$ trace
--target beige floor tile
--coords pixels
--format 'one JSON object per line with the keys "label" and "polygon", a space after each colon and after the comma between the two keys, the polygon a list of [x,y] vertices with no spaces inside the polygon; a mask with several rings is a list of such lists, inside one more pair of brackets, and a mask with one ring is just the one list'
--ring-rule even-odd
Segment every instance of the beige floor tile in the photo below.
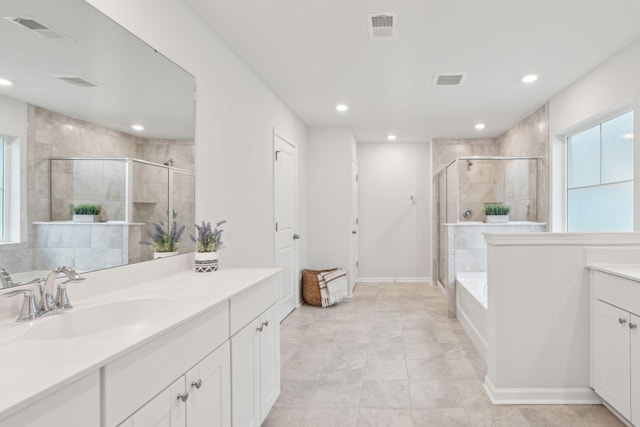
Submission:
{"label": "beige floor tile", "polygon": [[406,357],[408,359],[433,360],[439,360],[444,358],[446,349],[442,344],[435,342],[424,342],[420,343],[405,343]]}
{"label": "beige floor tile", "polygon": [[358,408],[308,408],[304,416],[303,423],[303,427],[354,427],[357,425],[358,413]]}
{"label": "beige floor tile", "polygon": [[364,369],[364,380],[408,380],[407,369],[407,364],[404,359],[396,360],[384,360],[368,359]]}
{"label": "beige floor tile", "polygon": [[464,408],[441,408],[419,409],[412,409],[414,427],[468,427],[471,425]]}
{"label": "beige floor tile", "polygon": [[346,381],[342,380],[319,380],[316,385],[315,389],[309,403],[309,407],[330,407],[337,408],[342,407],[344,408],[357,407],[359,403],[363,383],[359,381]]}
{"label": "beige floor tile", "polygon": [[504,406],[495,406],[484,408],[466,409],[471,426],[476,427],[530,427],[519,408],[517,408],[506,405]]}
{"label": "beige floor tile", "polygon": [[462,400],[462,403],[465,408],[480,408],[493,406],[486,393],[480,381],[476,380],[460,380],[455,382],[458,393]]}
{"label": "beige floor tile", "polygon": [[319,377],[320,379],[329,380],[337,380],[363,382],[364,374],[364,367],[366,362],[365,359],[353,359],[333,358],[329,357],[323,364]]}
{"label": "beige floor tile", "polygon": [[357,423],[357,427],[413,427],[413,423],[412,414],[410,409],[393,409],[371,408],[361,408],[359,412]]}
{"label": "beige floor tile", "polygon": [[360,408],[411,408],[411,401],[408,381],[376,380],[364,380],[360,404]]}
{"label": "beige floor tile", "polygon": [[408,378],[412,380],[430,380],[451,381],[451,373],[445,360],[406,359]]}
{"label": "beige floor tile", "polygon": [[304,421],[305,409],[295,408],[273,408],[268,415],[264,422],[262,423],[261,427],[306,427]]}
{"label": "beige floor tile", "polygon": [[449,381],[427,380],[410,380],[410,385],[411,399],[413,408],[446,408],[463,407],[455,384]]}
{"label": "beige floor tile", "polygon": [[281,390],[280,395],[274,406],[277,408],[306,408],[308,405],[314,391],[316,382],[315,380],[287,380],[281,379]]}
{"label": "beige floor tile", "polygon": [[405,346],[403,342],[372,341],[369,345],[367,356],[368,359],[405,359]]}

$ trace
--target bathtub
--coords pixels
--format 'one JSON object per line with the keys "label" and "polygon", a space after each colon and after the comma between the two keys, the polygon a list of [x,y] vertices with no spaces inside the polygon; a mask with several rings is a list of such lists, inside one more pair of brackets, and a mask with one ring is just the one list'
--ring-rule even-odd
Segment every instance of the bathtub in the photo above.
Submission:
{"label": "bathtub", "polygon": [[456,299],[457,315],[458,319],[479,353],[486,362],[487,356],[487,325],[488,321],[487,300],[487,276],[486,272],[468,272],[464,273],[456,273]]}

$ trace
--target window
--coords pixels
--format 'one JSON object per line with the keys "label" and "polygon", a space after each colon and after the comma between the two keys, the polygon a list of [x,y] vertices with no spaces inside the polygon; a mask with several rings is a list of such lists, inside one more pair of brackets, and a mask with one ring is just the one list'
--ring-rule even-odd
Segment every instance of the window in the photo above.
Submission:
{"label": "window", "polygon": [[6,241],[5,234],[5,193],[6,195],[5,186],[5,170],[6,172],[5,161],[6,156],[5,153],[5,140],[0,136],[0,241]]}
{"label": "window", "polygon": [[567,138],[567,232],[613,232],[632,231],[633,227],[633,110]]}

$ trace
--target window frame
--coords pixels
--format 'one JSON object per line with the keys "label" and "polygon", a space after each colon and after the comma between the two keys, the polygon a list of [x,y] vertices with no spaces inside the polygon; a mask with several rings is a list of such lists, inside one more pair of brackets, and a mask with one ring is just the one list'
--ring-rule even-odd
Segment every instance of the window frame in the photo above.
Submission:
{"label": "window frame", "polygon": [[[602,125],[631,112],[635,118],[635,112],[633,106],[629,106],[588,122],[564,136],[563,140],[564,144],[564,181],[563,185],[564,201],[564,213],[565,231],[569,233],[570,226],[569,215],[570,211],[569,196],[569,190],[588,188],[602,187],[610,185],[630,182],[634,187],[635,173],[631,180],[625,180],[612,182],[602,183]],[[569,139],[577,135],[587,131],[598,126],[600,153],[599,163],[600,173],[600,183],[595,185],[588,185],[569,188]],[[631,211],[632,221],[631,230],[626,230],[630,232],[634,231],[633,219],[634,213],[634,203],[632,200],[632,213]],[[633,130],[633,141],[635,141],[635,128]],[[633,145],[633,153],[636,149],[634,143]],[[597,231],[592,232],[597,233]]]}

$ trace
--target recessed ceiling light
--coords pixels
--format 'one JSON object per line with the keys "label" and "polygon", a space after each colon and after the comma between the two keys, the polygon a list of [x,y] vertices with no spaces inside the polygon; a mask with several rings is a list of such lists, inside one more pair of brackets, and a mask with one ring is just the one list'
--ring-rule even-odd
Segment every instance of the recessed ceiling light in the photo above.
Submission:
{"label": "recessed ceiling light", "polygon": [[0,79],[0,86],[12,86],[13,84],[13,82],[7,79],[1,78]]}
{"label": "recessed ceiling light", "polygon": [[521,80],[524,83],[532,83],[538,80],[539,76],[538,74],[528,74],[524,76],[523,76]]}
{"label": "recessed ceiling light", "polygon": [[475,129],[480,130],[485,129],[486,125],[483,123],[478,123],[475,125]]}
{"label": "recessed ceiling light", "polygon": [[336,110],[340,112],[345,112],[349,109],[348,105],[344,104],[340,104],[336,105]]}
{"label": "recessed ceiling light", "polygon": [[393,134],[389,134],[387,137],[387,140],[392,141],[396,140],[397,136]]}
{"label": "recessed ceiling light", "polygon": [[137,131],[143,131],[144,129],[143,125],[135,124],[131,126],[132,128],[133,129]]}

